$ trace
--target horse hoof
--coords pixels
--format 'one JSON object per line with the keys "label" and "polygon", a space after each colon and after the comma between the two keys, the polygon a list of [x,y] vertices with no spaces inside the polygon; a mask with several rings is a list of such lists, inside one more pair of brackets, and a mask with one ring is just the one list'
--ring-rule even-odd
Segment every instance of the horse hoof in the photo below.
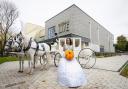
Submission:
{"label": "horse hoof", "polygon": [[31,72],[26,72],[26,74],[29,74]]}
{"label": "horse hoof", "polygon": [[23,73],[23,71],[18,71],[19,73]]}
{"label": "horse hoof", "polygon": [[41,67],[40,71],[44,71],[46,69],[42,68]]}
{"label": "horse hoof", "polygon": [[31,71],[29,74],[30,75],[32,75]]}

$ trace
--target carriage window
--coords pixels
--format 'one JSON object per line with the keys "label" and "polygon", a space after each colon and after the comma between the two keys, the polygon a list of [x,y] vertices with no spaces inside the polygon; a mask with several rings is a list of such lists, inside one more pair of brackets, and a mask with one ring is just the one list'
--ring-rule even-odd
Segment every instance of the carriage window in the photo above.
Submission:
{"label": "carriage window", "polygon": [[[71,41],[71,45],[73,45],[73,39],[71,38],[70,37]],[[65,41],[67,39],[66,37]],[[66,42],[66,44],[67,44],[67,43]]]}
{"label": "carriage window", "polygon": [[85,46],[89,46],[89,43],[87,42],[85,42]]}
{"label": "carriage window", "polygon": [[72,44],[70,45],[73,45],[73,40],[72,38],[71,41]]}
{"label": "carriage window", "polygon": [[61,39],[60,42],[61,47],[63,47],[65,44],[65,40],[63,39]]}
{"label": "carriage window", "polygon": [[79,47],[80,43],[80,40],[79,39],[75,39],[75,47]]}

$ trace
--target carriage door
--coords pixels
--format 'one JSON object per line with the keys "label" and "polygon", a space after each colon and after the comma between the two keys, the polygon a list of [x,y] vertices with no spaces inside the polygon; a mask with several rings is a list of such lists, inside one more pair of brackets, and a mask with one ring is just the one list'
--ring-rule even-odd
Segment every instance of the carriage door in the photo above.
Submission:
{"label": "carriage door", "polygon": [[79,38],[74,38],[73,41],[73,45],[74,49],[75,57],[78,57],[78,54],[81,49],[81,39]]}

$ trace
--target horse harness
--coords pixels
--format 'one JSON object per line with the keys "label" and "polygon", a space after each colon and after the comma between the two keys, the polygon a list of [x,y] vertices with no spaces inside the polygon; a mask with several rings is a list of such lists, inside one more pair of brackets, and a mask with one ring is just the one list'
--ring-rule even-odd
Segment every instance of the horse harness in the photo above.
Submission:
{"label": "horse harness", "polygon": [[43,50],[39,49],[39,46],[38,42],[35,41],[37,46],[35,47],[37,48],[30,47],[33,49],[35,49],[35,53],[34,56],[36,56],[38,51],[45,51],[45,48],[43,44],[40,46],[44,49]]}
{"label": "horse harness", "polygon": [[30,48],[35,49],[35,53],[34,56],[36,56],[38,51],[45,51],[45,49],[44,45],[42,45],[43,49],[44,50],[39,49],[39,45],[38,42],[34,41],[36,42],[36,48],[31,47],[32,39],[31,37],[28,45],[26,48],[23,48],[24,53],[30,49]]}
{"label": "horse harness", "polygon": [[31,37],[27,47],[25,48],[24,46],[23,51],[25,52],[29,50],[31,46],[32,40],[32,39]]}

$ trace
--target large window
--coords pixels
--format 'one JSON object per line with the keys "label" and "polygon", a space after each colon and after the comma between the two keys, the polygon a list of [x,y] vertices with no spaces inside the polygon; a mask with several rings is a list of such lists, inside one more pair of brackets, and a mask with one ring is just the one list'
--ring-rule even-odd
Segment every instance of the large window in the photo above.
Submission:
{"label": "large window", "polygon": [[102,45],[100,45],[100,52],[104,52],[104,46]]}
{"label": "large window", "polygon": [[69,21],[65,22],[63,22],[58,25],[59,27],[59,33],[64,32],[69,30]]}
{"label": "large window", "polygon": [[49,38],[54,38],[55,36],[55,26],[48,28],[48,38],[51,39]]}

